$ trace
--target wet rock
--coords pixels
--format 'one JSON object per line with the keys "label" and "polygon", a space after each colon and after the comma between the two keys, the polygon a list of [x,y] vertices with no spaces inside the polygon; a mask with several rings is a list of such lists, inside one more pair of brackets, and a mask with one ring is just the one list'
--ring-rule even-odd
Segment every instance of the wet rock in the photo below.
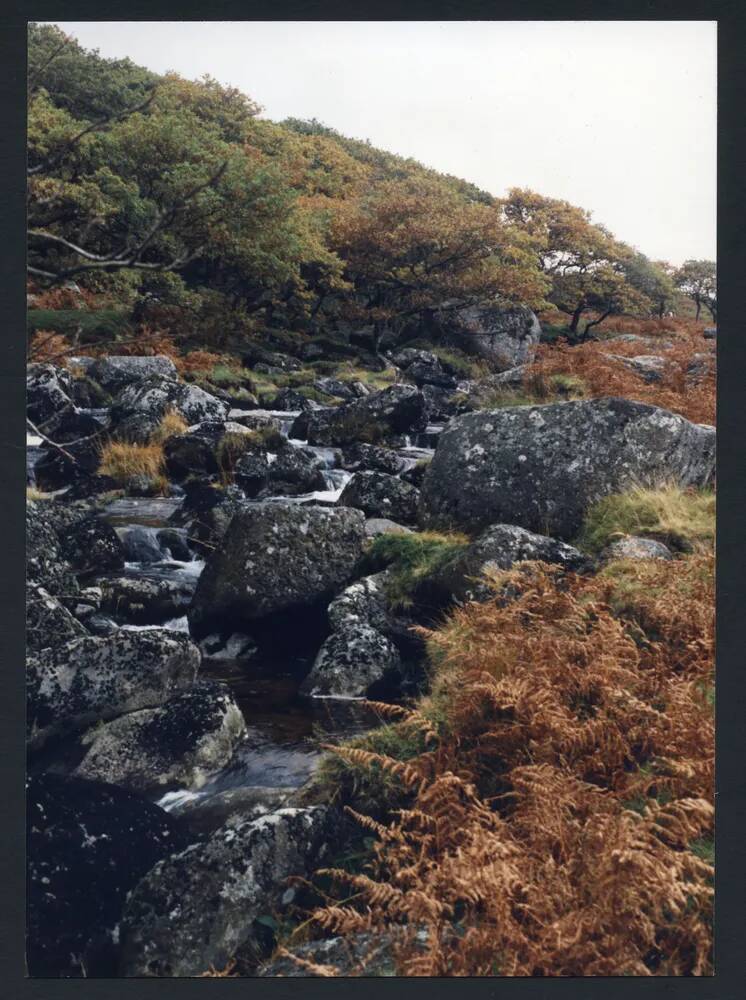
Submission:
{"label": "wet rock", "polygon": [[292,503],[268,502],[256,504],[235,514],[219,546],[208,558],[188,613],[191,630],[199,638],[223,627],[234,629],[243,621],[249,622],[277,612],[288,612],[327,599],[350,579],[362,550],[364,518],[361,512],[346,508],[302,507]]}
{"label": "wet rock", "polygon": [[27,658],[27,728],[29,743],[34,749],[40,747],[50,739],[88,727],[101,719],[109,719],[143,708],[155,707],[193,683],[199,666],[199,650],[186,637],[161,630],[135,632],[122,630],[106,638],[87,636],[72,640],[54,648],[43,649]]}
{"label": "wet rock", "polygon": [[507,523],[566,539],[575,536],[590,505],[604,496],[637,486],[671,481],[683,486],[706,486],[713,478],[715,462],[715,428],[696,424],[660,408],[625,399],[609,398],[481,411],[454,418],[444,429],[421,488],[420,523],[427,528],[460,528],[473,533],[495,523]]}
{"label": "wet rock", "polygon": [[541,336],[541,327],[535,314],[526,306],[511,306],[505,307],[495,303],[485,303],[464,308],[444,316],[443,322],[449,333],[463,349],[474,353],[486,359],[491,365],[499,370],[506,370],[518,365],[532,362]]}
{"label": "wet rock", "polygon": [[26,386],[26,400],[27,414],[30,420],[45,433],[50,434],[57,429],[65,416],[74,410],[71,397],[72,381],[70,374],[66,370],[50,364],[30,364],[27,369]]}
{"label": "wet rock", "polygon": [[102,594],[101,611],[120,622],[142,625],[161,624],[184,614],[194,592],[196,581],[168,579],[156,579],[144,577],[119,577],[100,580]]}
{"label": "wet rock", "polygon": [[287,444],[277,452],[269,467],[270,488],[274,494],[291,496],[324,490],[326,486],[324,476],[317,455],[311,450]]}
{"label": "wet rock", "polygon": [[381,534],[392,533],[412,533],[412,529],[386,518],[368,518],[365,523],[365,534],[367,538],[374,538]]}
{"label": "wet rock", "polygon": [[367,517],[385,517],[397,521],[410,524],[416,522],[419,497],[419,491],[413,486],[396,477],[380,472],[366,472],[355,473],[345,487],[337,502],[340,507],[353,507],[363,511]]}
{"label": "wet rock", "polygon": [[424,581],[418,588],[414,596],[416,601],[438,609],[453,603],[488,600],[495,592],[484,575],[511,568],[520,561],[540,561],[559,565],[570,572],[582,572],[590,569],[590,561],[577,549],[556,539],[534,533],[514,525],[498,524],[487,529],[473,542]]}
{"label": "wet rock", "polygon": [[166,412],[172,410],[180,414],[190,426],[207,421],[225,421],[229,408],[227,404],[194,385],[176,380],[164,375],[151,375],[144,379],[126,386],[116,395],[112,411],[116,437],[123,440],[147,441],[150,435],[155,431]]}
{"label": "wet rock", "polygon": [[268,484],[270,472],[270,466],[266,451],[251,449],[241,454],[233,467],[233,477],[236,483],[244,492],[247,497],[252,498],[257,496]]}
{"label": "wet rock", "polygon": [[199,482],[195,484],[186,484],[186,495],[183,504],[170,519],[175,523],[189,525],[188,532],[196,547],[210,551],[221,539],[235,513],[248,507],[250,503],[245,493],[237,486],[233,485],[223,488]]}
{"label": "wet rock", "polygon": [[28,895],[27,900],[27,963],[31,977],[114,976],[117,929],[127,893],[158,861],[186,847],[188,840],[182,824],[159,807],[138,796],[115,787],[47,773],[27,780]]}
{"label": "wet rock", "polygon": [[94,636],[103,637],[111,636],[119,631],[119,626],[109,617],[98,613],[94,613],[86,617],[85,624],[87,631]]}
{"label": "wet rock", "polygon": [[162,528],[157,533],[157,540],[159,544],[173,560],[188,562],[192,561],[192,554],[190,550],[184,533],[172,528]]}
{"label": "wet rock", "polygon": [[203,797],[194,798],[187,796],[170,810],[172,814],[181,817],[192,832],[200,836],[209,835],[222,826],[237,826],[256,819],[278,810],[287,804],[293,792],[292,788],[281,787],[246,786],[228,789]]}
{"label": "wet rock", "polygon": [[383,472],[394,475],[402,471],[405,463],[401,457],[391,449],[363,443],[356,443],[344,449],[343,454],[342,468],[349,471],[368,470]]}
{"label": "wet rock", "polygon": [[300,693],[310,696],[364,697],[378,683],[401,673],[401,660],[397,648],[387,636],[364,622],[350,619],[325,640],[317,655],[311,671],[300,686]]}
{"label": "wet rock", "polygon": [[87,374],[109,393],[113,395],[125,386],[138,382],[152,375],[157,375],[177,379],[177,370],[172,360],[165,356],[107,356],[95,360],[88,369]]}
{"label": "wet rock", "polygon": [[156,864],[129,895],[121,927],[123,976],[170,977],[199,975],[212,965],[222,969],[239,948],[250,943],[253,937],[252,920],[272,910],[286,888],[286,877],[314,869],[326,853],[328,814],[322,807],[307,809],[282,809],[252,821],[221,827],[210,838]]}
{"label": "wet rock", "polygon": [[332,408],[321,409],[302,414],[297,418],[291,430],[291,437],[303,439],[314,445],[343,445],[357,442],[376,443],[389,437],[423,427],[425,420],[425,402],[421,392],[411,385],[395,384],[382,391]]}
{"label": "wet rock", "polygon": [[626,536],[613,542],[602,552],[601,557],[603,561],[620,560],[658,559],[673,560],[673,555],[668,547],[660,541],[648,538],[633,536]]}
{"label": "wet rock", "polygon": [[44,588],[30,581],[26,587],[26,641],[27,649],[34,652],[56,645],[60,645],[75,638],[88,634],[83,626],[56,598],[51,596]]}
{"label": "wet rock", "polygon": [[211,774],[228,763],[236,746],[246,733],[245,720],[227,685],[203,680],[158,708],[135,711],[89,731],[82,739],[90,748],[75,772],[77,776],[105,782],[138,791],[151,792],[159,786],[174,784],[191,789],[200,788]]}

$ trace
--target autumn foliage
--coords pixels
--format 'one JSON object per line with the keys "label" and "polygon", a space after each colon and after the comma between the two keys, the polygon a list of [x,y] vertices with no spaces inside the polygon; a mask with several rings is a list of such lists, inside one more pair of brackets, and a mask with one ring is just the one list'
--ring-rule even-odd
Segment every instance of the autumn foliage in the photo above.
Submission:
{"label": "autumn foliage", "polygon": [[[366,930],[392,934],[400,974],[430,976],[483,976],[704,975],[712,973],[711,939],[714,733],[712,713],[713,651],[713,558],[704,555],[671,564],[629,564],[621,594],[616,576],[568,577],[543,564],[526,564],[496,579],[497,597],[489,604],[467,604],[427,638],[437,671],[432,698],[394,725],[424,729],[427,750],[405,762],[363,749],[338,749],[350,767],[390,770],[410,793],[410,803],[382,822],[356,817],[377,838],[373,858],[365,873],[331,872],[339,887],[339,899],[312,914],[317,928],[344,936]],[[445,722],[435,727],[436,706],[445,706]],[[507,602],[498,596],[508,584],[515,596]]]}

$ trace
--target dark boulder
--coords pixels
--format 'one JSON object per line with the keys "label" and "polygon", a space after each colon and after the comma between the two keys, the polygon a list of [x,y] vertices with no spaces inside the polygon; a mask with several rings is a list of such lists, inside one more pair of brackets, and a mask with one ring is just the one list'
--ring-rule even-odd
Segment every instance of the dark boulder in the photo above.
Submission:
{"label": "dark boulder", "polygon": [[269,467],[270,486],[272,493],[290,496],[325,490],[325,479],[316,454],[308,449],[287,444],[277,452]]}
{"label": "dark boulder", "polygon": [[184,636],[162,630],[134,631],[121,630],[106,638],[87,636],[72,640],[53,648],[46,648],[28,657],[26,674],[27,694],[27,730],[30,745],[36,749],[52,738],[85,728],[102,719],[107,720],[138,709],[158,706],[179,691],[191,685],[196,676],[200,660],[198,648]]}
{"label": "dark boulder", "polygon": [[115,976],[119,923],[127,894],[158,861],[185,848],[188,841],[183,824],[149,801],[119,788],[48,773],[27,780],[27,972],[33,977]]}
{"label": "dark boulder", "polygon": [[50,501],[28,501],[26,508],[26,570],[28,579],[45,588],[54,596],[78,592],[78,584],[69,564],[62,554],[59,537],[56,530],[55,508],[59,506]]}
{"label": "dark boulder", "polygon": [[121,973],[126,976],[159,977],[198,976],[212,966],[222,969],[240,948],[251,944],[254,936],[253,920],[273,910],[286,888],[287,876],[307,873],[316,868],[328,851],[330,820],[323,806],[306,809],[285,808],[254,820],[219,828],[210,838],[156,864],[129,895],[121,927],[122,953]]}
{"label": "dark boulder", "polygon": [[219,546],[212,552],[200,577],[188,615],[192,632],[199,638],[224,627],[233,629],[276,612],[290,612],[327,599],[350,579],[363,549],[364,518],[361,512],[346,508],[302,507],[292,503],[266,502],[254,505],[234,515]]}
{"label": "dark boulder", "polygon": [[712,480],[715,463],[715,430],[656,407],[626,399],[608,398],[475,412],[455,418],[445,427],[425,476],[421,492],[420,521],[423,527],[463,529],[474,533],[496,522],[512,524],[568,540],[578,532],[587,509],[602,497],[640,485],[657,485],[664,481],[686,486],[707,486]]}
{"label": "dark boulder", "polygon": [[419,497],[419,491],[413,486],[394,476],[381,472],[365,472],[355,473],[344,488],[337,502],[339,507],[353,507],[363,511],[367,517],[385,517],[399,522],[412,524],[416,522]]}
{"label": "dark boulder", "polygon": [[413,385],[395,384],[384,390],[333,408],[321,409],[302,414],[297,418],[291,430],[291,437],[305,439],[312,445],[345,445],[360,441],[375,444],[389,437],[420,429],[425,426],[425,399]]}
{"label": "dark boulder", "polygon": [[255,449],[249,449],[239,456],[233,468],[233,477],[236,483],[244,492],[247,497],[252,498],[257,496],[268,484],[270,472],[270,466],[266,451]]}
{"label": "dark boulder", "polygon": [[515,564],[524,561],[540,561],[559,565],[570,572],[582,572],[591,569],[590,560],[577,549],[556,539],[534,533],[514,525],[498,524],[490,527],[474,541],[422,582],[415,591],[414,599],[417,604],[438,610],[452,603],[487,600],[496,593],[489,583],[489,575],[497,571],[510,569]]}
{"label": "dark boulder", "polygon": [[277,395],[272,399],[269,405],[272,410],[284,412],[296,412],[310,410],[318,408],[318,404],[313,400],[309,399],[297,390],[290,388],[286,388],[279,391]]}
{"label": "dark boulder", "polygon": [[193,687],[157,708],[135,711],[88,731],[81,741],[90,748],[75,772],[77,776],[105,782],[138,791],[151,792],[163,785],[173,784],[192,789],[201,787],[210,775],[228,763],[236,747],[246,732],[245,720],[227,685],[200,679]]}

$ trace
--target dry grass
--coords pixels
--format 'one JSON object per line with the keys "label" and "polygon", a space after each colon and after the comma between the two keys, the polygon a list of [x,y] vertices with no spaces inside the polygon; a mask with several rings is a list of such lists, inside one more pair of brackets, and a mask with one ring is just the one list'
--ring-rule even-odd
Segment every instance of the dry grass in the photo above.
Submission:
{"label": "dry grass", "polygon": [[683,489],[673,484],[653,489],[638,487],[625,493],[607,496],[593,505],[587,513],[577,544],[593,552],[598,552],[615,539],[627,535],[637,535],[656,539],[679,551],[711,551],[714,544],[716,504],[715,494],[708,490]]}
{"label": "dry grass", "polygon": [[165,464],[162,444],[157,442],[142,444],[114,441],[108,441],[102,445],[100,462],[98,471],[100,475],[109,476],[121,485],[126,485],[128,481],[135,477],[144,477],[152,481],[162,480],[165,473]]}
{"label": "dry grass", "polygon": [[[627,564],[626,574],[639,574],[636,590],[626,578],[621,602],[618,577],[575,578],[543,564],[527,564],[501,576],[500,585],[510,584],[516,599],[465,605],[427,639],[437,671],[432,696],[394,725],[420,731],[425,748],[404,760],[385,753],[349,747],[334,751],[352,768],[385,770],[408,796],[407,804],[384,821],[356,817],[376,842],[371,863],[364,872],[330,871],[341,895],[313,912],[314,926],[330,934],[382,933],[398,924],[406,929],[394,952],[399,974],[431,976],[508,976],[711,975],[714,737],[712,706],[714,631],[713,557],[702,555],[672,563]],[[425,947],[414,938],[423,928],[428,933]]]}
{"label": "dry grass", "polygon": [[[594,398],[606,396],[624,397],[659,406],[680,414],[695,422],[715,424],[716,392],[715,357],[704,373],[693,376],[686,371],[694,355],[708,352],[708,343],[701,336],[702,325],[680,320],[657,321],[636,321],[636,332],[643,328],[645,334],[658,336],[672,344],[669,348],[660,350],[644,344],[623,342],[611,344],[601,341],[569,346],[565,340],[552,345],[541,345],[535,364],[530,367],[524,381],[525,391],[532,396],[545,399],[554,396],[552,379],[559,375],[580,380],[587,395]],[[660,381],[649,383],[619,360],[607,357],[609,353],[627,357],[645,354],[658,354],[666,360]],[[659,328],[654,335],[649,328],[653,325]]]}
{"label": "dry grass", "polygon": [[181,414],[172,409],[165,413],[157,429],[150,437],[151,444],[162,444],[169,438],[173,436],[185,433],[188,429],[188,424]]}

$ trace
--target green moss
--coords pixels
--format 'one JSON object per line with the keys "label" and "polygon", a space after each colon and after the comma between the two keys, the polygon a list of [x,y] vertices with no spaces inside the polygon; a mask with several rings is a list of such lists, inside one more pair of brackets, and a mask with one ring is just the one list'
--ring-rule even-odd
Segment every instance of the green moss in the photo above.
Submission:
{"label": "green moss", "polygon": [[418,585],[464,549],[469,543],[468,537],[460,534],[444,534],[432,532],[404,534],[387,533],[374,538],[366,557],[375,571],[389,567],[390,572],[386,587],[388,598],[394,606],[404,607],[412,603],[412,596]]}
{"label": "green moss", "polygon": [[637,488],[624,493],[607,496],[592,506],[587,513],[576,544],[592,553],[598,552],[616,538],[631,534],[658,539],[679,551],[687,552],[711,549],[715,535],[715,494],[708,490],[685,490],[675,486],[667,486],[657,489]]}

